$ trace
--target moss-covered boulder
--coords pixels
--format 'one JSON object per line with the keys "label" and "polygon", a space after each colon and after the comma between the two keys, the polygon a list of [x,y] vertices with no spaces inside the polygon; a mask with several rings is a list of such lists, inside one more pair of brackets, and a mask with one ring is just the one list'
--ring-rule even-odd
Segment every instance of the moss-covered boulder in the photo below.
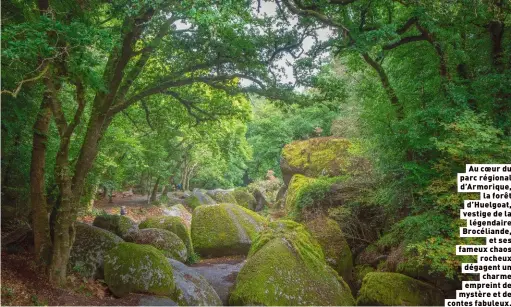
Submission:
{"label": "moss-covered boulder", "polygon": [[365,275],[357,300],[357,305],[363,306],[439,306],[444,304],[444,295],[440,290],[426,283],[417,280],[402,274],[396,273],[371,272]]}
{"label": "moss-covered boulder", "polygon": [[198,207],[193,211],[192,226],[192,240],[195,250],[203,257],[217,257],[231,255],[240,255],[247,254],[254,239],[262,228],[265,219],[252,211],[237,205],[229,204],[218,204],[220,205],[202,206]]}
{"label": "moss-covered boulder", "polygon": [[354,305],[355,301],[348,286],[343,280],[331,267],[326,264],[321,248],[314,238],[308,233],[303,225],[291,221],[281,220],[270,224],[260,235],[251,248],[247,261],[238,275],[235,286],[230,296],[229,303],[233,305],[264,305],[268,306],[277,305]]}
{"label": "moss-covered boulder", "polygon": [[184,203],[191,208],[194,209],[199,206],[204,205],[210,205],[218,203],[212,198],[212,197],[208,195],[206,190],[196,189],[194,189],[193,192],[184,199]]}
{"label": "moss-covered boulder", "polygon": [[71,271],[77,272],[83,276],[91,278],[96,278],[100,279],[104,277],[103,270],[104,256],[108,251],[116,246],[123,241],[120,237],[106,230],[97,227],[82,223],[75,223],[75,229],[76,233],[74,243],[70,255],[69,266]]}
{"label": "moss-covered boulder", "polygon": [[283,149],[280,165],[284,181],[287,185],[294,174],[302,174],[309,177],[316,177],[325,176],[332,177],[350,174],[355,174],[366,171],[371,167],[367,160],[360,157],[358,151],[358,146],[347,139],[330,137],[319,137],[300,141],[296,141],[286,145]]}
{"label": "moss-covered boulder", "polygon": [[235,197],[233,193],[235,191],[231,189],[231,190],[216,189],[214,190],[208,190],[206,193],[218,203],[224,203],[237,204],[236,198]]}
{"label": "moss-covered boulder", "polygon": [[356,265],[353,271],[353,283],[354,287],[358,290],[361,286],[364,278],[367,274],[375,271],[376,269],[373,267],[369,265],[364,264],[362,265]]}
{"label": "moss-covered boulder", "polygon": [[327,211],[327,208],[334,204],[338,204],[335,200],[336,191],[335,190],[335,184],[345,180],[343,177],[325,178],[311,178],[300,174],[296,174],[289,183],[284,206],[288,218],[295,220],[301,220],[311,212],[316,213],[320,210]]}
{"label": "moss-covered boulder", "polygon": [[161,252],[153,246],[147,245],[141,245],[133,243],[120,243],[108,252],[105,258],[104,270],[106,283],[113,294],[120,297],[132,292],[146,293],[175,298],[179,295],[174,282],[172,266]]}
{"label": "moss-covered boulder", "polygon": [[323,250],[326,262],[333,268],[335,269],[340,276],[342,276],[345,281],[352,281],[352,276],[353,262],[351,250],[337,222],[331,219],[324,217],[319,217],[306,223],[306,226],[310,233],[319,243]]}
{"label": "moss-covered boulder", "polygon": [[140,230],[131,236],[133,242],[139,244],[146,244],[151,245],[155,247],[159,250],[167,257],[178,260],[183,262],[186,261],[188,256],[187,249],[183,241],[174,233],[164,229],[152,228],[146,228]]}
{"label": "moss-covered boulder", "polygon": [[175,204],[175,205],[163,207],[163,214],[166,216],[170,216],[179,217],[184,224],[189,230],[191,228],[191,224],[192,214],[181,204]]}
{"label": "moss-covered boulder", "polygon": [[169,259],[169,263],[172,265],[175,284],[180,293],[177,299],[182,306],[221,306],[222,302],[218,295],[208,282],[203,276],[196,272],[196,270],[187,266],[180,262],[173,259]]}
{"label": "moss-covered boulder", "polygon": [[125,240],[129,236],[131,232],[137,231],[137,224],[132,220],[125,216],[104,214],[106,215],[100,215],[95,218],[92,225],[112,232]]}
{"label": "moss-covered boulder", "polygon": [[235,188],[233,192],[233,196],[235,197],[237,204],[245,208],[255,211],[255,210],[257,203],[255,197],[245,188]]}
{"label": "moss-covered boulder", "polygon": [[192,255],[194,251],[191,239],[190,232],[184,221],[180,217],[174,216],[163,216],[161,217],[152,217],[148,218],[139,224],[139,229],[152,228],[164,229],[169,231],[177,235],[184,243],[186,247],[188,256]]}

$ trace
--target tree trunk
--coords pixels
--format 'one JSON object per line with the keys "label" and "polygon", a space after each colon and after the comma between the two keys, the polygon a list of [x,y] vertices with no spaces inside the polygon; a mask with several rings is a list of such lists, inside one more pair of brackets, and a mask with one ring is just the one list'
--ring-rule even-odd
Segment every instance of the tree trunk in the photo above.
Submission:
{"label": "tree trunk", "polygon": [[376,71],[380,79],[382,85],[391,103],[396,109],[396,115],[398,120],[404,119],[404,110],[403,106],[399,100],[396,93],[394,89],[391,85],[389,81],[388,77],[385,71],[381,65],[376,61],[370,57],[368,53],[363,53],[362,56],[365,61]]}
{"label": "tree trunk", "polygon": [[53,284],[60,285],[64,285],[66,281],[67,267],[71,249],[75,238],[74,222],[76,218],[76,206],[78,205],[81,194],[74,194],[72,188],[72,179],[69,167],[69,154],[70,136],[61,134],[60,145],[56,160],[55,172],[55,176],[60,192],[60,204],[54,225],[52,262],[50,268],[50,280]]}
{"label": "tree trunk", "polygon": [[173,182],[173,176],[169,176],[169,179],[167,185],[164,186],[164,188],[162,192],[162,196],[167,196],[167,195],[171,190]]}
{"label": "tree trunk", "polygon": [[49,94],[45,92],[36,121],[33,127],[33,146],[31,162],[30,177],[30,198],[32,209],[32,224],[34,239],[35,258],[37,263],[42,264],[48,264],[50,259],[51,245],[49,221],[49,212],[47,206],[45,192],[45,161],[47,137],[48,130],[51,117],[50,101]]}
{"label": "tree trunk", "polygon": [[160,177],[157,177],[156,181],[152,190],[152,191],[150,199],[151,202],[156,201],[156,198],[158,190],[160,179]]}

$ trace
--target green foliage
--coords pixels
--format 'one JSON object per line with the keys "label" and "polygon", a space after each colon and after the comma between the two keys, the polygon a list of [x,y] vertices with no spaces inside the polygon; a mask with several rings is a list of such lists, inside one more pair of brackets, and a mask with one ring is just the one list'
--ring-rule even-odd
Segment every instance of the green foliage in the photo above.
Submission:
{"label": "green foliage", "polygon": [[[251,97],[253,104],[253,118],[248,127],[247,139],[253,150],[253,159],[249,165],[249,176],[254,179],[264,179],[268,170],[273,170],[277,176],[281,176],[279,163],[282,147],[294,140],[306,139],[312,137],[326,135],[330,135],[330,128],[332,121],[338,114],[335,105],[323,104],[314,104],[307,106],[302,106],[295,104],[278,107],[259,97]],[[318,126],[322,131],[319,133],[315,130]]]}
{"label": "green foliage", "polygon": [[194,264],[199,262],[200,260],[201,259],[199,254],[195,252],[194,252],[189,255],[187,260],[187,264]]}

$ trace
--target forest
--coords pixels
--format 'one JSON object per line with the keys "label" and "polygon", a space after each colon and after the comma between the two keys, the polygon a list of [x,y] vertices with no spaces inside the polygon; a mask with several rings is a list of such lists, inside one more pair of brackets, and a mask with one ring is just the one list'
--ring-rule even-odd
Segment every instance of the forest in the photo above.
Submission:
{"label": "forest", "polygon": [[2,305],[183,305],[339,305],[350,306],[443,305],[444,298],[454,298],[469,275],[461,273],[461,263],[476,261],[474,256],[456,256],[456,245],[484,243],[480,238],[460,238],[459,229],[467,223],[459,217],[464,200],[478,195],[457,192],[457,173],[464,173],[466,164],[511,163],[511,3],[507,0],[234,0],[228,1],[180,0],[5,0],[1,2],[1,196],[2,276],[1,293]]}

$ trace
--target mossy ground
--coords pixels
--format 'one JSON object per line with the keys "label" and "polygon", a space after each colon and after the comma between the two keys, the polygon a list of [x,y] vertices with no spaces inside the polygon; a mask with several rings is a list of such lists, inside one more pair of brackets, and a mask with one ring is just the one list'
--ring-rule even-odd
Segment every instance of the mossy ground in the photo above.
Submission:
{"label": "mossy ground", "polygon": [[172,267],[162,253],[154,247],[149,245],[141,245],[133,243],[121,243],[109,251],[105,258],[105,281],[114,295],[120,297],[132,292],[138,292],[166,296],[173,298],[177,297],[178,293],[174,283]]}
{"label": "mossy ground", "polygon": [[326,262],[342,276],[344,280],[348,281],[352,279],[353,260],[350,248],[337,222],[331,219],[324,217],[319,217],[306,223],[307,228],[313,237],[318,241],[322,248],[325,255]]}
{"label": "mossy ground", "polygon": [[201,206],[194,210],[192,221],[192,240],[196,251],[203,257],[235,255],[247,253],[251,245],[252,241],[258,233],[261,224],[265,221],[264,218],[249,210],[237,205],[229,204]]}
{"label": "mossy ground", "polygon": [[236,285],[231,294],[229,304],[234,305],[354,305],[354,300],[346,283],[324,261],[323,254],[319,245],[307,232],[303,226],[291,221],[272,222],[258,238],[252,247],[247,262],[238,275]]}
{"label": "mossy ground", "polygon": [[172,232],[178,236],[184,243],[187,249],[187,253],[188,257],[194,253],[194,250],[192,242],[190,233],[187,227],[181,219],[180,217],[174,216],[167,216],[163,217],[152,217],[148,218],[139,224],[139,229],[151,228],[155,228],[164,229]]}
{"label": "mossy ground", "polygon": [[361,306],[371,305],[388,306],[439,306],[444,304],[444,297],[442,292],[430,285],[399,273],[370,272],[365,275],[357,300],[357,304]]}

